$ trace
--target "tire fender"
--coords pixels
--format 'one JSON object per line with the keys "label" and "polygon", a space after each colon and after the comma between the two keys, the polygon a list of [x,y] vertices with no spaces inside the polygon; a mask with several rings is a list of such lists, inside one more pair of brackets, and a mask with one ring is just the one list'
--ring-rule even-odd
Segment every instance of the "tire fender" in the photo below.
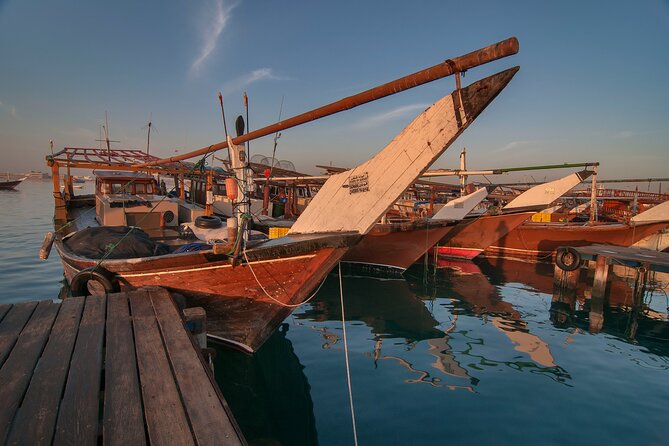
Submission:
{"label": "tire fender", "polygon": [[88,282],[93,281],[98,282],[104,289],[106,294],[118,292],[120,291],[119,283],[114,274],[99,266],[84,269],[75,274],[70,283],[72,297],[85,296],[91,295],[88,288]]}
{"label": "tire fender", "polygon": [[572,247],[561,247],[557,249],[555,262],[558,267],[563,270],[568,271],[573,271],[579,268],[581,264],[581,257],[577,250]]}

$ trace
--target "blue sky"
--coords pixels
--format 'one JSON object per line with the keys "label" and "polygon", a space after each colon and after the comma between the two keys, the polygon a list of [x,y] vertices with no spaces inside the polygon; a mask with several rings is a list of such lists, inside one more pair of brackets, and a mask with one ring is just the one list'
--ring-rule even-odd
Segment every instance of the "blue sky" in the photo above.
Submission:
{"label": "blue sky", "polygon": [[[222,90],[230,128],[235,116],[244,112],[242,94],[249,92],[251,129],[276,122],[282,100],[285,118],[372,87],[511,36],[519,37],[520,54],[467,72],[465,83],[517,64],[522,68],[511,84],[433,167],[456,168],[459,150],[467,146],[469,168],[488,168],[569,162],[600,161],[602,177],[666,177],[669,164],[669,1],[476,1],[281,1],[175,0],[135,2],[0,0],[0,171],[44,170],[49,138],[58,150],[65,146],[94,147],[107,111],[112,138],[122,141],[116,147],[146,148],[146,123],[150,115],[157,132],[151,136],[151,152],[163,157],[206,146],[224,139],[216,93]],[[397,134],[419,112],[455,87],[451,77],[282,133],[277,158],[291,160],[301,172],[316,173],[315,164],[353,165],[366,160]],[[271,136],[251,143],[252,153],[271,154]],[[534,177],[555,176],[542,171]]]}

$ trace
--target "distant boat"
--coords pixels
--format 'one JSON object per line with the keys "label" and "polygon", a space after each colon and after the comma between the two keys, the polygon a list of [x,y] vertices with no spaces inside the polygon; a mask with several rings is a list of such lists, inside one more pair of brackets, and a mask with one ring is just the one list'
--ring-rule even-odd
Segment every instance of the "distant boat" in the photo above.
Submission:
{"label": "distant boat", "polygon": [[0,181],[0,190],[12,190],[16,188],[22,181],[26,179],[26,177],[24,177],[17,179],[13,180],[11,179],[9,174],[7,174],[7,180],[5,181]]}
{"label": "distant boat", "polygon": [[[444,237],[436,248],[437,254],[444,257],[460,259],[472,259],[530,218],[533,214],[549,205],[592,174],[592,171],[584,170],[554,181],[538,185],[522,193],[501,209],[499,214],[478,216],[474,218],[465,218],[449,233]],[[434,218],[440,218],[437,213]]]}
{"label": "distant boat", "polygon": [[669,200],[643,212],[632,218],[629,223],[577,223],[569,222],[565,223],[557,222],[546,223],[526,222],[509,232],[485,250],[485,255],[536,259],[550,259],[559,246],[586,246],[594,244],[608,244],[618,246],[630,246],[669,227]]}

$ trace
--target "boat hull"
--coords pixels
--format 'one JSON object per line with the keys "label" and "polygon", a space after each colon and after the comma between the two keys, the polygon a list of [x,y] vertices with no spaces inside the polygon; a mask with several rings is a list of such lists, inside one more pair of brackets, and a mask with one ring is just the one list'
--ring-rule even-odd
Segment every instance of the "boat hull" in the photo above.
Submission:
{"label": "boat hull", "polygon": [[[148,286],[159,286],[184,296],[187,305],[203,307],[207,314],[208,334],[250,352],[256,351],[294,308],[304,302],[345,253],[354,237],[350,237],[326,237],[319,240],[294,243],[269,242],[270,248],[250,250],[238,265],[232,265],[227,256],[201,252],[134,259],[106,260],[101,263],[101,267],[113,274],[122,291]],[[97,261],[73,255],[61,242],[56,242],[56,247],[62,259],[66,278],[70,284],[75,275],[83,269],[95,267]]]}
{"label": "boat hull", "polygon": [[0,182],[0,190],[12,190],[22,182],[24,180],[20,179],[22,180],[8,181],[4,181]]}
{"label": "boat hull", "polygon": [[523,212],[519,213],[494,215],[485,215],[475,219],[461,221],[454,230],[446,235],[435,249],[439,257],[444,257],[460,259],[471,259],[477,256],[494,243],[527,220],[535,212]]}
{"label": "boat hull", "polygon": [[659,222],[633,226],[625,224],[608,224],[592,225],[561,223],[536,223],[528,222],[516,228],[485,250],[485,256],[498,256],[537,259],[549,259],[560,246],[586,246],[594,244],[607,244],[619,246],[630,246],[638,241],[655,233],[669,226],[669,222]]}
{"label": "boat hull", "polygon": [[455,224],[443,223],[429,223],[425,221],[407,224],[377,224],[368,234],[364,235],[359,243],[348,251],[342,260],[346,262],[370,265],[379,269],[388,269],[403,272],[418,260],[440,240],[455,228]]}

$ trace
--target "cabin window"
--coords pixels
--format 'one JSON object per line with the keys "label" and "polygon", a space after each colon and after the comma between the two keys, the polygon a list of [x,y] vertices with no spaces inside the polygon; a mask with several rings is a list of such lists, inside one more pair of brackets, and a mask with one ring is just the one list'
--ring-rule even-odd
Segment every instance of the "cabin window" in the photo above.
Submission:
{"label": "cabin window", "polygon": [[146,194],[146,187],[147,185],[143,183],[138,183],[136,184],[135,185],[135,194]]}
{"label": "cabin window", "polygon": [[109,194],[110,192],[110,184],[106,183],[101,183],[101,192],[104,194]]}
{"label": "cabin window", "polygon": [[123,193],[123,185],[118,183],[113,183],[112,186],[112,193],[115,194],[119,194]]}
{"label": "cabin window", "polygon": [[146,184],[146,193],[148,194],[152,194],[154,193],[153,186],[152,184]]}

